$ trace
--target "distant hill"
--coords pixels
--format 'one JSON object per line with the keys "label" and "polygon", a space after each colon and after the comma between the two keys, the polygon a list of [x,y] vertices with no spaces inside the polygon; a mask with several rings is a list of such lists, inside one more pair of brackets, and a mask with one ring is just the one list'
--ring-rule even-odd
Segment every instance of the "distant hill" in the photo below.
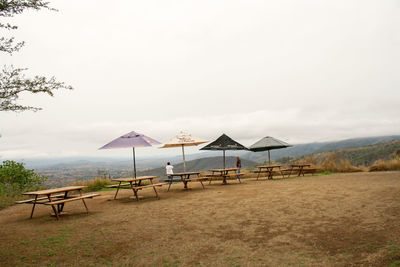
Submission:
{"label": "distant hill", "polygon": [[[271,159],[275,160],[288,157],[295,158],[301,157],[305,155],[315,154],[343,149],[351,148],[355,148],[374,145],[381,144],[389,142],[396,140],[400,140],[400,135],[395,135],[391,136],[370,137],[362,138],[358,138],[348,139],[340,141],[315,143],[301,144],[295,145],[292,147],[281,149],[271,150]],[[266,161],[268,157],[267,152],[248,152],[241,157],[257,162],[262,162]]]}
{"label": "distant hill", "polygon": [[[223,167],[223,160],[222,155],[218,157],[213,157],[203,158],[186,162],[186,171],[190,172],[193,171],[206,171],[210,169],[221,168]],[[158,168],[144,171],[138,172],[138,175],[154,175],[160,177],[165,177],[165,167]],[[236,166],[236,158],[231,156],[226,157],[226,167],[228,168]],[[244,167],[256,165],[256,162],[250,161],[246,159],[241,159],[242,167]],[[178,164],[174,165],[174,169],[174,173],[183,172],[183,162]]]}
{"label": "distant hill", "polygon": [[[391,159],[396,155],[400,155],[400,140],[395,140],[389,142],[366,146],[354,148],[350,148],[337,150],[335,152],[339,158],[348,159],[352,165],[357,166],[369,166],[378,160],[387,160]],[[325,152],[321,153],[317,153],[312,155],[313,159],[317,162],[321,162],[329,156],[331,152]]]}

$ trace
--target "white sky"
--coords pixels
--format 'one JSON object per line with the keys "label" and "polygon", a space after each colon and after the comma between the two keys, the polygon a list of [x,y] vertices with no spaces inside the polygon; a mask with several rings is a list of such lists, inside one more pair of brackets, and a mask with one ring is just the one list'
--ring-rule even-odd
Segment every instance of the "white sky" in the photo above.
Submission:
{"label": "white sky", "polygon": [[[130,156],[127,150],[96,150],[101,146],[122,135],[133,130],[165,142],[182,130],[212,141],[224,133],[245,145],[250,145],[262,137],[269,135],[291,143],[337,140],[355,137],[400,134],[400,0],[373,1],[365,0],[309,1],[299,0],[267,1],[209,0],[197,1],[106,1],[102,0],[74,1],[52,0],[50,4],[60,12],[32,11],[4,20],[20,26],[13,34],[19,40],[27,41],[25,47],[15,55],[0,54],[1,65],[12,64],[17,67],[29,67],[28,73],[52,76],[73,86],[74,91],[59,91],[54,98],[43,95],[25,95],[20,103],[42,107],[43,111],[18,113],[0,112],[0,155],[2,159],[13,158],[76,156]],[[143,149],[142,154],[180,153],[180,149]]]}

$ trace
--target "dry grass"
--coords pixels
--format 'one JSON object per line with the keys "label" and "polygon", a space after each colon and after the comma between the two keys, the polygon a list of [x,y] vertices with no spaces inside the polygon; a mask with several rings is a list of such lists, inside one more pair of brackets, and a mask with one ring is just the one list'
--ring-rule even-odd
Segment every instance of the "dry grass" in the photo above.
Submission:
{"label": "dry grass", "polygon": [[389,171],[400,170],[400,159],[398,156],[397,158],[387,161],[380,160],[373,164],[369,169],[370,172],[377,171]]}
{"label": "dry grass", "polygon": [[103,191],[100,196],[86,202],[90,211],[87,215],[81,202],[76,201],[67,204],[65,210],[70,213],[58,221],[49,216],[50,208],[42,205],[37,208],[33,219],[29,219],[30,205],[13,206],[0,211],[0,266],[218,266],[388,266],[400,260],[400,201],[400,172],[357,173],[270,180],[245,179],[242,184],[232,181],[224,187],[218,181],[203,189],[199,183],[189,183],[190,190],[184,190],[181,183],[173,184],[169,193],[164,186],[159,192],[160,200],[155,199],[153,190],[141,190],[140,195],[144,197],[138,202],[131,198],[133,194],[131,190],[121,190],[117,200],[112,200],[114,191]]}
{"label": "dry grass", "polygon": [[349,160],[341,158],[337,153],[333,152],[327,154],[327,158],[326,156],[322,161],[318,161],[317,157],[313,156],[311,156],[305,157],[303,162],[305,162],[313,165],[321,171],[324,172],[337,172],[341,173],[352,172],[362,172],[364,168],[360,167],[357,167],[352,165]]}

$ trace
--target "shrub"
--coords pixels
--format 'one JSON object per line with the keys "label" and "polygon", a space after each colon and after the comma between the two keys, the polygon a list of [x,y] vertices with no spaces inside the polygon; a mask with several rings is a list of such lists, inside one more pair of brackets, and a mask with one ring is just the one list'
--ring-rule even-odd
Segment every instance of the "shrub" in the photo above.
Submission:
{"label": "shrub", "polygon": [[111,181],[111,180],[103,178],[96,178],[94,179],[82,181],[77,181],[73,184],[76,185],[83,185],[89,187],[84,191],[98,191],[102,189],[107,185],[116,184]]}
{"label": "shrub", "polygon": [[321,170],[325,171],[336,172],[359,172],[363,169],[353,166],[348,159],[343,159],[336,153],[333,152],[328,155],[328,157],[324,159],[322,163],[318,166]]}
{"label": "shrub", "polygon": [[12,204],[16,200],[21,198],[21,193],[25,191],[39,189],[47,178],[46,176],[42,176],[37,174],[32,170],[25,169],[22,163],[18,163],[13,161],[4,161],[0,166],[0,209],[4,208]]}
{"label": "shrub", "polygon": [[34,170],[25,169],[24,165],[22,163],[18,163],[14,161],[4,161],[2,165],[0,165],[0,183],[6,186],[10,186],[16,189],[23,190],[28,189],[42,185],[47,178],[46,176],[42,176],[34,172]]}
{"label": "shrub", "polygon": [[396,170],[400,170],[400,158],[397,157],[393,159],[388,161],[379,160],[370,167],[369,170],[370,172],[377,171],[385,171]]}

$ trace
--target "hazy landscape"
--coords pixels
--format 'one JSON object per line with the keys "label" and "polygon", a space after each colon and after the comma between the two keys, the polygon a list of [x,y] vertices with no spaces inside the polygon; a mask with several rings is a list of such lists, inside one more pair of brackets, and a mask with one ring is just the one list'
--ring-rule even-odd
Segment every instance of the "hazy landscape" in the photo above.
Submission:
{"label": "hazy landscape", "polygon": [[[340,158],[348,159],[352,165],[368,167],[378,160],[387,160],[393,157],[400,148],[400,136],[384,136],[380,137],[358,138],[332,142],[302,144],[287,148],[278,150],[271,150],[271,158],[285,165],[291,160],[297,160],[304,161],[304,157],[311,155],[316,162],[322,162],[327,156],[329,152],[335,151]],[[74,183],[75,181],[93,179],[99,177],[113,178],[127,176],[132,176],[133,166],[132,159],[93,158],[77,159],[64,159],[60,158],[47,162],[46,160],[26,161],[26,166],[30,168],[34,168],[37,172],[48,177],[47,185],[52,186],[60,186]],[[182,156],[177,156],[166,158],[156,157],[137,160],[138,175],[155,175],[162,178],[165,178],[165,163],[171,161],[175,168],[175,172],[179,172],[183,171]],[[220,168],[222,165],[222,153],[214,152],[205,152],[187,155],[187,171],[206,171],[213,168]],[[235,156],[241,156],[243,167],[253,167],[266,161],[268,156],[266,152],[227,151],[227,166],[235,166]]]}

